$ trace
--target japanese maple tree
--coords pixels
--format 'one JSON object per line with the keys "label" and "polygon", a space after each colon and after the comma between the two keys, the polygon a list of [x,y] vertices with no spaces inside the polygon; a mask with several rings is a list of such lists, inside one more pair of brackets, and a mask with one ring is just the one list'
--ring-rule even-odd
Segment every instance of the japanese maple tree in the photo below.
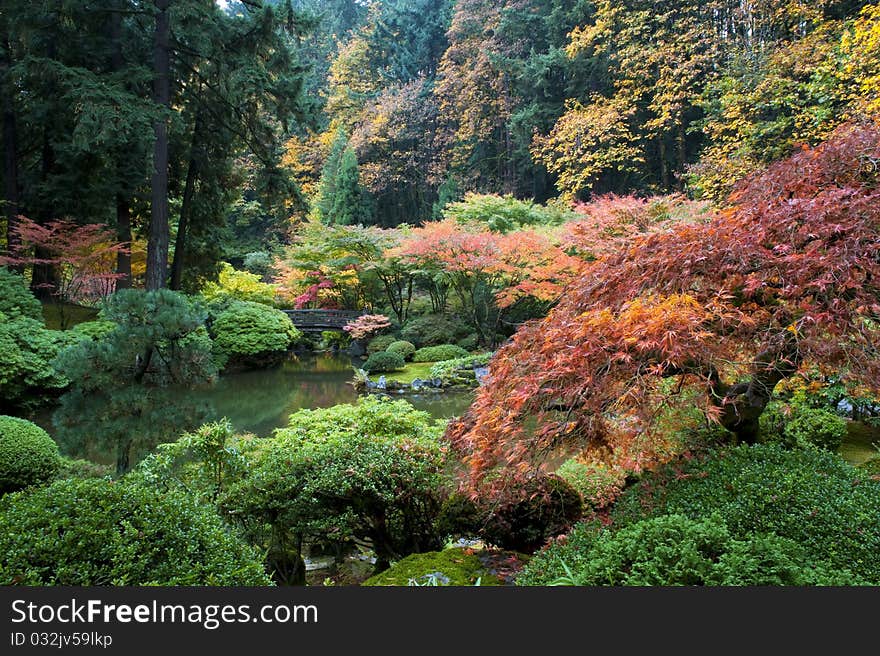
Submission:
{"label": "japanese maple tree", "polygon": [[701,396],[704,413],[746,443],[758,439],[760,416],[770,400],[776,384],[808,366],[818,366],[878,391],[880,378],[880,129],[874,124],[843,125],[821,146],[803,149],[744,180],[733,195],[729,208],[702,222],[684,222],[641,235],[589,265],[546,319],[527,324],[491,361],[492,380],[479,390],[469,413],[449,426],[448,437],[467,459],[475,486],[494,472],[523,475],[540,466],[547,455],[596,449],[627,452],[635,467],[650,462],[652,446],[661,440],[657,425],[658,405]]}
{"label": "japanese maple tree", "polygon": [[[116,257],[118,253],[128,253],[128,244],[116,242],[114,232],[105,226],[97,224],[80,225],[67,220],[55,220],[42,225],[24,216],[19,216],[14,229],[17,238],[14,249],[9,255],[0,257],[0,265],[22,266],[49,265],[56,271],[55,283],[46,283],[52,296],[60,301],[77,303],[97,300],[113,292],[115,288],[115,282],[124,275],[115,272]],[[39,257],[34,252],[45,254]]]}
{"label": "japanese maple tree", "polygon": [[386,252],[386,257],[398,257],[415,265],[440,271],[457,297],[466,316],[484,344],[491,345],[498,325],[504,316],[504,312],[518,301],[530,299],[550,306],[557,300],[566,284],[579,272],[582,263],[580,259],[568,255],[546,235],[529,230],[499,234],[488,230],[483,226],[447,219],[414,229],[399,246]]}
{"label": "japanese maple tree", "polygon": [[349,334],[354,339],[366,339],[389,327],[392,324],[387,316],[378,314],[374,315],[365,314],[350,322],[343,327],[343,330]]}

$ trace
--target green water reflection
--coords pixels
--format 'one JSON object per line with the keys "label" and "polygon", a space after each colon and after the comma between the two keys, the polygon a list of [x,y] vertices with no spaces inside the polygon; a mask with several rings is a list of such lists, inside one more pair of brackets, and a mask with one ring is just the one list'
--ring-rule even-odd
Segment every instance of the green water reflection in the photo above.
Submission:
{"label": "green water reflection", "polygon": [[[150,411],[126,420],[123,433],[132,436],[130,459],[132,465],[149,453],[158,443],[172,441],[181,433],[205,422],[227,417],[237,431],[270,437],[273,430],[286,425],[289,415],[301,409],[321,408],[355,401],[358,396],[351,384],[353,360],[348,356],[331,354],[293,355],[278,368],[230,374],[208,387],[194,390],[164,389],[149,400]],[[71,431],[72,417],[63,417],[65,426],[60,413],[45,412],[33,418],[52,433],[65,454],[107,464],[115,464],[118,455],[114,441],[101,434],[103,425],[109,427],[109,422],[102,424],[102,399],[94,399],[81,418],[80,426]],[[472,401],[472,393],[429,393],[405,396],[414,406],[440,419],[462,414]]]}

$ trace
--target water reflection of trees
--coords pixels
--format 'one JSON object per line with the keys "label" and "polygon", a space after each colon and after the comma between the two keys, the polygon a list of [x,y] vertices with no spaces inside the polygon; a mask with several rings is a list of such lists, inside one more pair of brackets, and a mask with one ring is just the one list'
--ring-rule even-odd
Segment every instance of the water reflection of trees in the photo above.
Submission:
{"label": "water reflection of trees", "polygon": [[209,403],[193,395],[191,391],[172,388],[152,388],[134,386],[86,395],[74,390],[62,396],[60,404],[53,417],[56,439],[64,453],[106,463],[115,463],[117,473],[123,473],[160,443],[174,441],[184,432],[192,430],[210,419],[213,413]]}

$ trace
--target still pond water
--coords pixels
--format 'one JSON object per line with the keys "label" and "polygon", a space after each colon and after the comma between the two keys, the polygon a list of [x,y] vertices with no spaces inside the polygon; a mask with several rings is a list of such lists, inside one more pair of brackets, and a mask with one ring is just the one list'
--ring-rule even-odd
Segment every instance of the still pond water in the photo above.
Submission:
{"label": "still pond water", "polygon": [[[351,384],[354,362],[348,355],[322,353],[302,355],[293,355],[281,365],[272,369],[231,374],[220,378],[214,385],[197,390],[172,390],[157,401],[159,412],[140,420],[133,418],[125,432],[141,437],[132,444],[131,459],[132,465],[149,453],[158,443],[172,441],[180,434],[182,425],[188,428],[227,417],[237,432],[247,432],[262,436],[271,436],[273,430],[287,425],[289,415],[301,409],[325,408],[342,403],[353,403],[358,396]],[[53,435],[66,455],[111,465],[116,462],[116,449],[97,435],[90,439],[68,440],[53,424],[52,411],[44,411],[33,418]],[[463,414],[473,398],[470,392],[430,392],[396,397],[405,398],[417,408],[443,419]]]}

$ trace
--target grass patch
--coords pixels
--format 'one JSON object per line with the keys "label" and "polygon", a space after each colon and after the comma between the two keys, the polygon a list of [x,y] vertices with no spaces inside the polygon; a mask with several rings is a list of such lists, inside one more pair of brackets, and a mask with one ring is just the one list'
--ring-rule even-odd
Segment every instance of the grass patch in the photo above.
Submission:
{"label": "grass patch", "polygon": [[[405,369],[400,371],[383,374],[388,382],[392,381],[409,384],[414,380],[418,378],[423,380],[431,378],[430,371],[434,363],[407,363]],[[378,380],[379,373],[371,376],[371,380]]]}
{"label": "grass patch", "polygon": [[78,324],[95,320],[98,313],[98,309],[73,304],[61,303],[50,303],[42,303],[42,312],[47,329],[58,330],[69,329]]}

